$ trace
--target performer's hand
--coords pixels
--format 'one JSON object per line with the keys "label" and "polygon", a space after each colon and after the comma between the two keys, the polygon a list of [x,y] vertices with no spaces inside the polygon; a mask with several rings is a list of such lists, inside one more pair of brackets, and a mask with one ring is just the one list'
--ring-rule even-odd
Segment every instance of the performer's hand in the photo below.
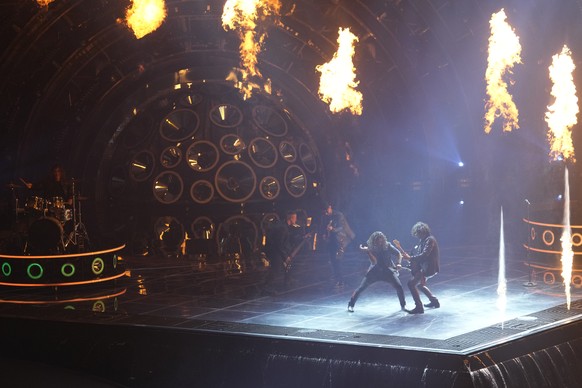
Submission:
{"label": "performer's hand", "polygon": [[402,269],[402,265],[399,263],[397,264],[396,265],[396,270],[398,271]]}
{"label": "performer's hand", "polygon": [[362,252],[367,252],[369,249],[369,247],[365,245],[361,244],[360,243],[359,248]]}

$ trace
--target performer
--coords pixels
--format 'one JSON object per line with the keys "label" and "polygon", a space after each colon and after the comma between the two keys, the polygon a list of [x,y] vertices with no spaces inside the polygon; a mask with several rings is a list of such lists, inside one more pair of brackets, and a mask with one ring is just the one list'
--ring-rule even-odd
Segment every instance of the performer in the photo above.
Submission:
{"label": "performer", "polygon": [[20,178],[27,188],[38,192],[44,198],[50,199],[59,197],[68,203],[71,199],[72,193],[70,184],[66,181],[64,168],[59,164],[55,164],[52,168],[50,177],[39,183],[35,184],[28,182],[21,178]]}
{"label": "performer", "polygon": [[[411,231],[412,236],[419,238],[419,243],[411,255],[401,250],[404,259],[409,260],[411,264],[412,277],[408,282],[408,287],[415,303],[415,308],[407,311],[411,314],[420,314],[424,313],[424,307],[431,308],[440,308],[439,300],[434,296],[426,285],[428,279],[439,272],[439,261],[440,261],[438,244],[436,239],[432,234],[428,224],[421,222],[417,222],[413,227]],[[429,298],[430,303],[423,305],[418,291],[419,289]],[[400,245],[395,241],[397,248]]]}
{"label": "performer", "polygon": [[278,219],[272,222],[269,226],[266,232],[266,242],[264,252],[269,265],[262,287],[263,294],[274,294],[278,292],[273,288],[273,284],[279,282],[281,272],[284,271],[285,273],[282,286],[286,288],[288,280],[288,273],[287,269],[291,262],[289,255],[291,251],[290,229],[294,227],[297,217],[296,212],[287,212],[285,223]]}
{"label": "performer", "polygon": [[[402,268],[401,265],[402,256],[399,250],[397,249],[388,241],[386,236],[380,230],[372,233],[367,241],[366,245],[360,245],[360,250],[368,254],[371,264],[359,287],[354,291],[348,304],[348,311],[353,312],[355,304],[360,294],[373,283],[380,281],[384,281],[393,286],[397,293],[400,304],[402,310],[405,310],[406,305],[403,288],[398,276],[398,270]],[[392,256],[397,257],[397,261],[396,266],[392,260]]]}
{"label": "performer", "polygon": [[323,237],[326,242],[330,261],[333,273],[333,277],[337,287],[343,287],[344,283],[342,267],[342,259],[346,248],[350,242],[354,239],[355,235],[348,223],[346,218],[342,212],[333,209],[332,204],[328,203],[320,227]]}

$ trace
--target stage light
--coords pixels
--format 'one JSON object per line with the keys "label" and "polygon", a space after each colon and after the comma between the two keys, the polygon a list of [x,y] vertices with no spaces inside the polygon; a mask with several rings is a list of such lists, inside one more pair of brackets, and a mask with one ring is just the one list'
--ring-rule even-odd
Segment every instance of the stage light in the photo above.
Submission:
{"label": "stage light", "polygon": [[563,195],[561,194],[559,194],[556,198],[556,200],[561,201],[563,199]]}
{"label": "stage light", "polygon": [[463,167],[464,165],[465,164],[461,161],[459,161],[458,164],[459,167]]}
{"label": "stage light", "polygon": [[460,200],[459,203],[460,205],[464,205],[464,200]]}

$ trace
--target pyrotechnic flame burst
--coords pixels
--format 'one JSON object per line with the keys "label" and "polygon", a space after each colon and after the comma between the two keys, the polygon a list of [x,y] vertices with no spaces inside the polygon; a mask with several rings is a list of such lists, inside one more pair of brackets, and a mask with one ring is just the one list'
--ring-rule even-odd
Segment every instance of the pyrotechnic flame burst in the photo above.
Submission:
{"label": "pyrotechnic flame burst", "polygon": [[488,65],[485,76],[487,83],[486,89],[489,99],[486,103],[485,124],[485,132],[490,133],[492,124],[498,116],[503,118],[503,132],[509,132],[513,129],[519,128],[518,121],[518,110],[507,89],[507,85],[503,78],[506,73],[510,73],[515,63],[521,63],[521,47],[518,36],[514,32],[512,28],[506,21],[506,15],[503,8],[497,13],[493,14],[490,21],[491,34],[489,40]]}
{"label": "pyrotechnic flame burst", "polygon": [[[231,73],[227,79],[233,81],[238,89],[239,88],[244,95],[245,99],[250,97],[254,89],[259,89],[263,88],[266,92],[270,92],[270,85],[267,81],[269,88],[260,85],[256,79],[261,79],[262,75],[257,67],[259,54],[266,37],[266,27],[279,23],[281,4],[279,0],[228,0],[224,5],[222,17],[222,25],[225,30],[232,30],[236,31],[241,41],[240,46],[240,54],[242,69],[236,69]],[[250,80],[254,77],[254,81]]]}
{"label": "pyrotechnic flame burst", "polygon": [[47,6],[55,0],[37,0],[37,3],[41,6]]}
{"label": "pyrotechnic flame burst", "polygon": [[548,131],[548,139],[550,143],[550,155],[556,160],[561,156],[565,159],[570,159],[575,162],[574,151],[571,129],[577,122],[577,115],[579,111],[578,100],[576,93],[576,87],[573,80],[573,73],[575,65],[571,57],[571,52],[565,44],[562,49],[561,53],[554,55],[552,64],[549,68],[550,79],[553,83],[551,94],[555,99],[555,103],[549,106],[545,119],[548,124],[550,131]]}
{"label": "pyrotechnic flame burst", "polygon": [[339,46],[331,61],[316,67],[317,71],[321,72],[319,91],[320,98],[330,106],[330,110],[335,113],[345,110],[349,110],[353,114],[362,115],[362,94],[356,89],[359,84],[356,80],[355,67],[353,63],[353,57],[355,53],[355,49],[354,45],[359,39],[347,28],[339,28],[338,42]]}
{"label": "pyrotechnic flame burst", "polygon": [[126,16],[126,23],[132,30],[135,36],[139,39],[159,28],[163,22],[167,14],[165,3],[165,0],[132,0],[131,6],[127,9]]}

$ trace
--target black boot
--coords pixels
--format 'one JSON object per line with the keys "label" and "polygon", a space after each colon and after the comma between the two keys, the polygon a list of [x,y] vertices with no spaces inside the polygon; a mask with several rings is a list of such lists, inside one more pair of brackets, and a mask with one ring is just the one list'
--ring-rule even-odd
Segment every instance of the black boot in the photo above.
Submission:
{"label": "black boot", "polygon": [[405,310],[410,314],[422,314],[424,313],[424,309],[423,309],[422,305],[418,305],[412,310]]}
{"label": "black boot", "polygon": [[440,306],[440,304],[437,298],[435,297],[430,299],[430,303],[426,304],[424,304],[424,307],[431,308],[439,308]]}
{"label": "black boot", "polygon": [[354,301],[353,303],[350,299],[350,302],[348,304],[348,312],[354,312]]}

